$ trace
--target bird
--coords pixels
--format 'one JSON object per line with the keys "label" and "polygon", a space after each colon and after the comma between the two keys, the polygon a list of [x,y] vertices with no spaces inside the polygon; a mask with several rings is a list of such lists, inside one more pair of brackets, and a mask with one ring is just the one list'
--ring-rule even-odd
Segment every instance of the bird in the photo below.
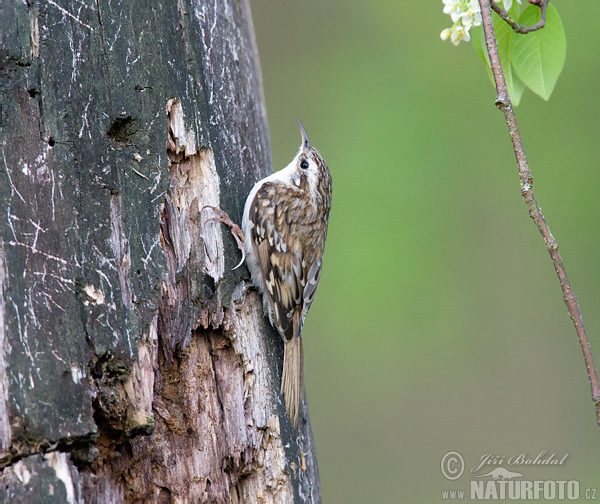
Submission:
{"label": "bird", "polygon": [[321,154],[311,145],[302,123],[297,119],[300,128],[301,144],[298,153],[286,167],[256,182],[249,193],[244,206],[241,231],[222,210],[211,207],[220,216],[212,219],[229,224],[242,252],[242,259],[236,268],[245,261],[251,274],[252,283],[262,295],[264,308],[272,325],[276,328],[284,343],[284,355],[281,388],[287,414],[297,433],[304,382],[302,330],[305,319],[314,299],[321,275],[324,251],[332,199],[332,178],[327,164]]}
{"label": "bird", "polygon": [[300,128],[301,144],[298,153],[286,167],[258,181],[251,190],[245,203],[242,221],[242,231],[245,237],[244,252],[254,286],[263,294],[263,302],[271,323],[277,330],[284,342],[284,356],[281,387],[287,412],[293,426],[297,431],[303,390],[303,357],[302,328],[308,312],[313,302],[320,278],[332,199],[332,179],[328,166],[323,157],[310,143],[302,123],[297,119]]}

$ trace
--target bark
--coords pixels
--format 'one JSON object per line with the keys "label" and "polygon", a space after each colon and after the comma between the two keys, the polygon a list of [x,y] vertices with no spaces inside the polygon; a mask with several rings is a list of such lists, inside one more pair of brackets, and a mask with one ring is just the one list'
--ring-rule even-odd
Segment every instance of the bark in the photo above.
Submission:
{"label": "bark", "polygon": [[245,198],[254,182],[271,171],[270,146],[248,2],[108,0],[9,2],[0,11],[1,49],[0,276],[0,501],[18,502],[320,502],[318,470],[306,404],[298,435],[292,429],[279,394],[283,343],[265,319],[259,295],[252,289],[246,267],[231,271],[241,256],[230,233],[199,210],[205,205],[218,206],[240,223]]}

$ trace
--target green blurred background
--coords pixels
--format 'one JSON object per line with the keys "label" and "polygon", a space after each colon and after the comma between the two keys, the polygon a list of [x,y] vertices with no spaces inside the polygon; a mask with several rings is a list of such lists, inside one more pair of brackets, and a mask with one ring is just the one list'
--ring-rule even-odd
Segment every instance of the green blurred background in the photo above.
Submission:
{"label": "green blurred background", "polygon": [[[253,0],[252,9],[262,68],[275,170],[287,165],[297,150],[300,139],[295,117],[302,119],[311,140],[328,162],[334,179],[334,197],[323,273],[318,293],[304,329],[306,385],[319,464],[323,500],[327,503],[441,503],[441,490],[469,490],[470,471],[484,454],[511,455],[525,452],[534,457],[544,450],[569,457],[563,467],[509,467],[531,480],[578,480],[582,487],[600,487],[600,439],[582,355],[550,258],[520,196],[516,164],[502,114],[494,107],[495,92],[478,57],[468,42],[456,47],[439,39],[439,32],[452,24],[440,1],[419,2],[336,0]],[[600,233],[599,106],[600,58],[599,2],[555,2],[567,32],[567,62],[549,103],[527,91],[516,111],[535,182],[535,192],[557,241],[582,308],[591,344],[600,365]],[[466,462],[466,474],[453,483],[442,476],[439,461],[448,450],[460,451]]]}

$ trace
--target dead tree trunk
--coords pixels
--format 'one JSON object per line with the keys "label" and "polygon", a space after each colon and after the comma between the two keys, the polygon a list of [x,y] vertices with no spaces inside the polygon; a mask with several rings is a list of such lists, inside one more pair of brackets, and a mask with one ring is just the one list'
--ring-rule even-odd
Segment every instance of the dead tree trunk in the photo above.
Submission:
{"label": "dead tree trunk", "polygon": [[298,437],[292,430],[279,394],[282,354],[281,339],[265,320],[258,295],[249,285],[247,269],[230,270],[241,258],[232,236],[217,223],[202,225],[204,204],[219,206],[239,223],[245,198],[254,182],[272,170],[266,118],[260,90],[260,73],[247,1],[69,0],[9,1],[2,7],[0,213],[0,421],[1,501],[8,502],[320,502],[318,471],[306,405]]}

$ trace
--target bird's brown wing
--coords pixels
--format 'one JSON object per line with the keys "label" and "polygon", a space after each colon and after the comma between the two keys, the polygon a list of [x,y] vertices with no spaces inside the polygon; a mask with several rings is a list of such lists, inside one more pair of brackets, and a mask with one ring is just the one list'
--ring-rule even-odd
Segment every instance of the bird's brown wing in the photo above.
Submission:
{"label": "bird's brown wing", "polygon": [[312,304],[320,278],[322,267],[322,259],[319,259],[310,265],[306,274],[306,280],[303,292],[303,304],[299,322],[298,332],[302,331],[302,326],[309,309]]}
{"label": "bird's brown wing", "polygon": [[305,295],[308,294],[311,303],[316,285],[310,284],[307,292],[307,277],[310,267],[303,259],[302,248],[297,236],[283,236],[283,229],[290,229],[281,208],[277,208],[274,197],[276,189],[274,183],[266,183],[257,193],[251,207],[249,217],[254,224],[252,228],[251,237],[255,252],[258,258],[264,283],[273,313],[274,322],[279,332],[286,341],[299,334],[304,316],[308,308],[305,309]]}

